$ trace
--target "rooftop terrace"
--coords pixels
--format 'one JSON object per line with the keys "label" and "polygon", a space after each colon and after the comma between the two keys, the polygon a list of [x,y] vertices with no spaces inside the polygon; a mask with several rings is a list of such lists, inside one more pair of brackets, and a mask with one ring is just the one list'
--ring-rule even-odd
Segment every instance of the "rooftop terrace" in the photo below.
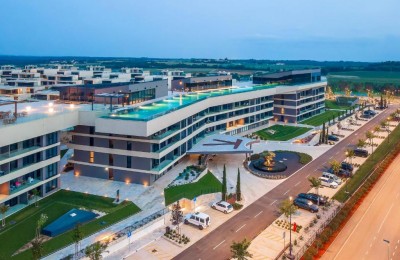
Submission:
{"label": "rooftop terrace", "polygon": [[144,121],[148,121],[166,114],[177,110],[195,103],[209,98],[240,93],[255,91],[259,90],[275,88],[278,84],[273,84],[269,85],[246,86],[240,87],[234,87],[209,91],[188,93],[186,94],[177,94],[170,96],[158,101],[139,106],[120,109],[115,110],[114,113],[103,117],[108,118],[129,120]]}

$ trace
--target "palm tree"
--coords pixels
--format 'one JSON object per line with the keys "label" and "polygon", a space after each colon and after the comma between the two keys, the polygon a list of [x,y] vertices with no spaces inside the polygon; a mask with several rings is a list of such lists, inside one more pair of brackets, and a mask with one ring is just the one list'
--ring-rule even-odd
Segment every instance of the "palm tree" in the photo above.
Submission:
{"label": "palm tree", "polygon": [[358,148],[364,148],[366,145],[366,141],[363,139],[359,139],[357,145]]}
{"label": "palm tree", "polygon": [[79,250],[80,242],[83,238],[83,236],[84,236],[81,228],[81,224],[79,222],[75,227],[72,234],[72,240],[74,241],[75,247],[75,258],[78,259],[78,254]]}
{"label": "palm tree", "polygon": [[86,246],[85,253],[86,257],[87,257],[91,260],[100,260],[102,257],[102,253],[105,252],[106,249],[108,245],[107,243],[102,243],[98,241],[98,242],[95,243],[87,247]]}
{"label": "palm tree", "polygon": [[47,221],[48,217],[47,215],[42,213],[39,218],[37,222],[36,233],[36,239],[39,239],[40,233],[43,226],[46,221]]}
{"label": "palm tree", "polygon": [[373,140],[374,136],[373,132],[369,131],[368,130],[365,134],[367,139],[369,140],[370,144],[372,147],[373,149]]}
{"label": "palm tree", "polygon": [[[316,194],[319,195],[319,189],[321,186],[321,180],[315,177],[312,177],[308,178],[308,179],[311,185],[310,186],[316,190]],[[319,196],[318,198],[318,202],[317,203],[319,207]]]}
{"label": "palm tree", "polygon": [[35,198],[35,207],[38,207],[39,206],[38,201],[38,197],[40,193],[37,189],[34,189],[30,192],[32,192],[32,196],[36,197]]}
{"label": "palm tree", "polygon": [[43,238],[36,238],[31,242],[32,250],[32,256],[33,260],[38,260],[42,258],[44,249],[43,248]]}
{"label": "palm tree", "polygon": [[226,201],[227,197],[227,186],[226,171],[226,167],[224,163],[223,173],[222,186],[222,200],[225,201]]}
{"label": "palm tree", "polygon": [[283,201],[281,203],[279,206],[279,211],[280,213],[285,215],[285,217],[289,218],[289,228],[290,226],[289,235],[289,255],[292,256],[292,252],[291,233],[292,228],[291,223],[291,216],[296,213],[298,208],[293,204],[293,201],[291,197],[290,198]]}
{"label": "palm tree", "polygon": [[237,181],[236,190],[236,199],[239,201],[243,200],[242,199],[241,186],[240,175],[240,171],[238,167]]}
{"label": "palm tree", "polygon": [[347,149],[346,152],[346,156],[349,160],[351,165],[352,162],[352,158],[354,157],[354,150],[352,149]]}
{"label": "palm tree", "polygon": [[6,226],[5,225],[5,221],[6,213],[9,209],[9,206],[4,204],[3,203],[0,207],[0,212],[2,216],[2,227]]}
{"label": "palm tree", "polygon": [[330,165],[334,174],[338,174],[341,168],[341,164],[337,161],[336,160],[332,160],[330,163]]}
{"label": "palm tree", "polygon": [[233,258],[239,260],[246,260],[250,258],[252,258],[252,254],[249,252],[248,251],[251,241],[249,241],[245,238],[243,241],[239,242],[233,242],[231,246],[232,259]]}

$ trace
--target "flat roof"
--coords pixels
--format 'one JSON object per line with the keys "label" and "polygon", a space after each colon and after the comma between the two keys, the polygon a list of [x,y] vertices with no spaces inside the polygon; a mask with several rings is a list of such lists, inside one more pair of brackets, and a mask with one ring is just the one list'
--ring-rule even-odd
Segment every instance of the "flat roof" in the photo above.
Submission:
{"label": "flat roof", "polygon": [[254,140],[247,138],[239,136],[219,134],[215,134],[207,137],[203,139],[198,143],[191,148],[186,154],[229,154],[248,153],[252,153],[252,150],[247,147],[248,144],[254,142]]}

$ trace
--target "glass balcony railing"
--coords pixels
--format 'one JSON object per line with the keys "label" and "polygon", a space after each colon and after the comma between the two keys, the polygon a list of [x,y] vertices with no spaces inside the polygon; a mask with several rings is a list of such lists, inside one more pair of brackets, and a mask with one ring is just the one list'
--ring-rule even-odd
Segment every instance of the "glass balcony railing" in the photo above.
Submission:
{"label": "glass balcony railing", "polygon": [[10,195],[13,194],[14,194],[27,188],[36,184],[40,182],[42,180],[36,179],[34,179],[32,178],[25,181],[20,182],[16,182],[15,185],[10,185]]}

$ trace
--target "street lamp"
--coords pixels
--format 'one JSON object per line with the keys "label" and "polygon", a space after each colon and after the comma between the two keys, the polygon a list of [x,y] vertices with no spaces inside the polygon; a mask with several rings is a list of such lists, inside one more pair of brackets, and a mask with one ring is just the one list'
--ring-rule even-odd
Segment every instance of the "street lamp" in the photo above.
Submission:
{"label": "street lamp", "polygon": [[383,239],[383,242],[387,243],[388,256],[388,260],[390,259],[390,241],[385,239]]}
{"label": "street lamp", "polygon": [[349,154],[347,150],[345,153],[346,157],[346,161],[347,161],[348,155]]}
{"label": "street lamp", "polygon": [[294,259],[294,256],[292,254],[292,247],[291,232],[292,228],[291,221],[292,210],[293,204],[293,198],[291,195],[289,198],[290,203],[291,202],[289,218],[289,228],[290,226],[289,238],[290,242],[289,247],[289,254],[288,258],[290,259]]}

